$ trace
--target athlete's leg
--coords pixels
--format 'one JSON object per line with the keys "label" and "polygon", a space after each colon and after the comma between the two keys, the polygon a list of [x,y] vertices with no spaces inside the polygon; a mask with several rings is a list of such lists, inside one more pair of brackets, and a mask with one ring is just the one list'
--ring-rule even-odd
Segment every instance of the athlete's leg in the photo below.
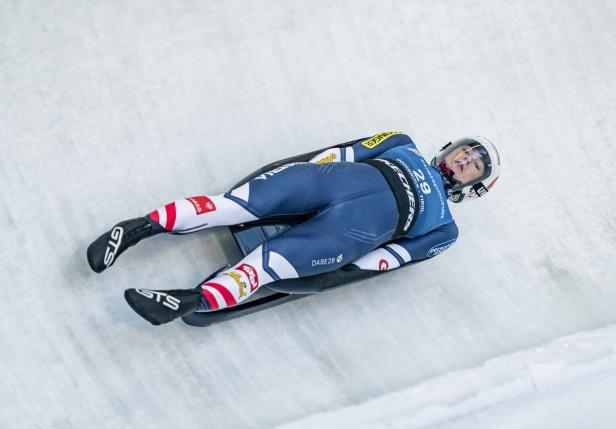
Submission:
{"label": "athlete's leg", "polygon": [[159,224],[166,232],[177,234],[191,233],[208,227],[234,225],[274,216],[310,213],[329,204],[333,201],[340,200],[362,192],[370,192],[382,184],[382,178],[377,170],[365,164],[341,163],[323,164],[301,163],[289,163],[254,178],[245,184],[224,194],[212,196],[200,196],[185,198],[170,203],[146,215],[151,223]]}
{"label": "athlete's leg", "polygon": [[209,227],[221,225],[230,225],[257,220],[255,216],[240,205],[222,195],[213,196],[198,196],[181,199],[165,205],[143,217],[123,221],[115,225],[111,230],[104,233],[87,248],[87,257],[90,267],[96,272],[101,272],[112,265],[120,254],[143,239],[164,232],[175,234],[185,234]]}

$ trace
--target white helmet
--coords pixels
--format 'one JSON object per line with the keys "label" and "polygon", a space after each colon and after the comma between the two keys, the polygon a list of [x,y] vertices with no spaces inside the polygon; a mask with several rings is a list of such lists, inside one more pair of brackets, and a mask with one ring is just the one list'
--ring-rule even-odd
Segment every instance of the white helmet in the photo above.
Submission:
{"label": "white helmet", "polygon": [[488,192],[498,179],[500,172],[500,159],[497,149],[488,139],[478,136],[472,136],[459,139],[444,146],[431,162],[431,166],[438,170],[443,179],[449,200],[456,203],[466,200],[474,199],[482,196]]}

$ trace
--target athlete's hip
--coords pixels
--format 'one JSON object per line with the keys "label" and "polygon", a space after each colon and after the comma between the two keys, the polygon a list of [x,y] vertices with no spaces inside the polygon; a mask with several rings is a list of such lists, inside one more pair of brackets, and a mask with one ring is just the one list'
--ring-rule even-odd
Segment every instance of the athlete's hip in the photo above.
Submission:
{"label": "athlete's hip", "polygon": [[[254,178],[248,183],[244,199],[247,203],[248,209],[253,211],[258,217],[280,214],[288,214],[318,211],[351,200],[383,192],[391,192],[390,186],[381,173],[370,165],[345,162],[327,164],[299,163],[288,164]],[[231,194],[240,194],[232,190]]]}

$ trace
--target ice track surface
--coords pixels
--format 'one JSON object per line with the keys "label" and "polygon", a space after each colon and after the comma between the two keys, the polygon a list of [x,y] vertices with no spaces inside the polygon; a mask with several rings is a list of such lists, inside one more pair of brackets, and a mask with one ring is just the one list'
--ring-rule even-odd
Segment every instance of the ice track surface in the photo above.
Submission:
{"label": "ice track surface", "polygon": [[[0,428],[327,428],[613,428],[616,391],[616,242],[614,157],[616,132],[616,3],[612,1],[232,1],[4,1],[0,7],[0,117],[1,277]],[[502,151],[503,175],[495,191],[477,203],[452,207],[461,232],[458,244],[433,260],[368,281],[205,329],[191,328],[179,322],[156,328],[139,318],[123,301],[122,290],[130,287],[167,288],[190,287],[237,255],[225,231],[207,231],[184,237],[158,236],[128,251],[110,271],[98,275],[90,271],[84,254],[88,243],[117,221],[139,215],[179,197],[221,192],[250,171],[273,160],[389,129],[408,132],[428,157],[451,138],[476,133],[491,137]]]}

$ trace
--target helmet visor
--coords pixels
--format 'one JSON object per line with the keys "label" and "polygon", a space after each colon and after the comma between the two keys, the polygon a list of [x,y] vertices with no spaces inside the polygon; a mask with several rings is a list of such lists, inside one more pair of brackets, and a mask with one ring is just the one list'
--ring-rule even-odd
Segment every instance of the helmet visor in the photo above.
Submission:
{"label": "helmet visor", "polygon": [[491,168],[490,158],[485,148],[479,143],[472,139],[463,139],[451,145],[444,153],[441,153],[437,162],[441,170],[446,173],[454,182],[460,186],[467,186],[476,183],[489,176]]}

